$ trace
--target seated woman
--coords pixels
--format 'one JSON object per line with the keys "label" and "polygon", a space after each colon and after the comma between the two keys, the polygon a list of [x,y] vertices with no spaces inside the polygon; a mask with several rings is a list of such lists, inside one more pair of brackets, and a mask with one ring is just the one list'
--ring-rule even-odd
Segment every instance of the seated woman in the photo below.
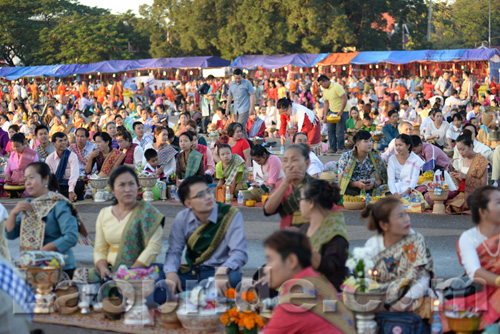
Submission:
{"label": "seated woman", "polygon": [[463,118],[461,114],[455,113],[451,118],[452,122],[448,128],[447,132],[446,133],[447,146],[448,148],[452,148],[455,144],[457,138],[460,134],[462,132],[463,124]]}
{"label": "seated woman", "polygon": [[12,135],[11,142],[14,150],[11,154],[4,173],[6,183],[12,182],[19,183],[24,183],[24,175],[26,168],[30,163],[38,161],[38,157],[37,152],[27,147],[24,135],[20,133]]}
{"label": "seated woman", "polygon": [[473,305],[482,313],[480,330],[486,325],[495,324],[500,318],[500,268],[498,254],[500,247],[500,213],[498,204],[500,200],[500,189],[492,186],[486,186],[475,189],[468,199],[472,217],[472,221],[475,226],[462,233],[457,244],[457,250],[459,259],[465,270],[468,277],[485,286],[478,297],[477,293],[464,298],[453,299],[447,302],[460,310],[464,310]]}
{"label": "seated woman", "polygon": [[[190,131],[196,134],[198,133],[198,125],[197,125],[195,120],[191,119],[192,120],[189,120],[186,127],[186,131]],[[206,139],[202,136],[198,136],[197,141],[197,143],[202,145],[207,146],[207,144]]]}
{"label": "seated woman", "polygon": [[28,165],[25,171],[25,180],[26,190],[32,198],[18,203],[11,212],[7,220],[5,229],[7,238],[13,240],[20,237],[20,251],[32,250],[55,251],[67,256],[63,270],[72,278],[76,265],[76,261],[72,249],[79,241],[88,244],[86,229],[74,205],[64,196],[56,192],[58,188],[57,180],[50,170],[49,166],[42,162],[35,162]]}
{"label": "seated woman", "polygon": [[255,145],[251,150],[251,156],[253,160],[253,181],[260,186],[265,185],[269,191],[273,191],[277,183],[284,178],[284,174],[282,168],[281,160],[277,156],[273,155],[264,147],[260,145]]}
{"label": "seated woman", "polygon": [[309,154],[310,163],[307,170],[307,173],[314,178],[319,178],[320,174],[322,173],[324,168],[323,164],[316,154],[310,147],[308,144],[308,139],[306,134],[302,132],[298,132],[293,135],[292,140],[292,144],[302,144],[310,151]]}
{"label": "seated woman", "polygon": [[174,124],[173,129],[176,136],[180,136],[180,134],[186,131],[186,127],[190,117],[189,113],[185,112],[181,114],[180,114],[178,123]]}
{"label": "seated woman", "polygon": [[213,177],[215,173],[215,164],[212,151],[205,145],[200,144],[199,138],[202,137],[196,133],[198,132],[192,131],[194,136],[193,139],[193,150],[197,151],[203,155],[203,161],[205,177],[207,178],[207,181],[210,185],[213,181]]}
{"label": "seated woman", "polygon": [[390,282],[387,292],[386,304],[390,306],[389,310],[398,312],[407,311],[411,308],[414,302],[427,294],[433,271],[433,263],[430,251],[423,236],[410,228],[410,218],[400,200],[392,196],[383,198],[374,204],[370,204],[361,212],[361,217],[368,220],[368,230],[378,232],[365,243],[365,248],[370,250],[369,254],[374,264],[373,271],[377,271],[377,282],[384,284]]}
{"label": "seated woman", "polygon": [[226,132],[227,128],[231,122],[230,118],[225,114],[225,109],[221,107],[219,107],[218,106],[216,116],[217,114],[217,119],[214,114],[212,124],[214,124],[215,128],[219,133],[220,134],[222,134]]}
{"label": "seated woman", "polygon": [[11,153],[13,149],[12,144],[12,136],[20,132],[20,128],[17,124],[13,124],[9,126],[8,131],[9,141],[7,144],[6,148],[6,152],[9,154]]}
{"label": "seated woman", "polygon": [[[312,333],[355,334],[353,315],[338,298],[336,289],[324,278],[313,269],[314,263],[311,259],[311,246],[306,236],[295,231],[286,230],[276,232],[264,241],[265,251],[267,263],[264,269],[270,288],[280,290],[280,303],[275,310],[271,319],[264,329],[264,334]],[[303,301],[298,303],[298,298],[294,301],[292,293],[299,293],[306,298],[310,298],[329,301],[336,306],[336,312],[326,312],[322,303],[315,303],[313,307],[304,308]],[[310,289],[311,285],[314,289]]]}
{"label": "seated woman", "polygon": [[421,167],[425,162],[412,151],[413,144],[410,135],[402,134],[396,137],[396,154],[391,156],[389,159],[387,173],[389,190],[391,194],[398,198],[402,198],[406,194],[410,194],[417,185]]}
{"label": "seated woman", "polygon": [[[176,168],[176,162],[175,158],[177,151],[168,141],[169,129],[173,134],[173,130],[159,126],[155,128],[153,142],[146,145],[144,151],[151,148],[158,152],[158,156],[160,165],[164,174],[168,176],[175,172]],[[147,162],[145,158],[143,161],[143,165],[146,165]]]}
{"label": "seated woman", "polygon": [[197,151],[193,149],[193,145],[194,135],[191,131],[186,131],[181,134],[179,138],[179,142],[181,150],[177,157],[176,168],[177,181],[177,185],[180,185],[181,181],[190,176],[197,175],[204,177],[203,155]]}
{"label": "seated woman", "polygon": [[300,209],[301,215],[310,222],[305,224],[299,230],[309,238],[313,249],[312,256],[312,267],[327,278],[338,291],[348,274],[347,266],[345,266],[348,256],[349,243],[343,213],[341,212],[330,212],[333,205],[338,203],[341,199],[338,187],[324,180],[319,180],[313,179],[301,189]]}
{"label": "seated woman", "polygon": [[309,221],[301,216],[299,205],[300,197],[300,192],[303,186],[313,179],[306,171],[310,162],[309,157],[309,151],[304,145],[294,144],[287,148],[283,157],[282,164],[285,176],[281,182],[277,182],[276,186],[273,192],[264,204],[264,214],[267,216],[279,213],[281,219],[280,230],[291,226],[299,227]]}
{"label": "seated woman", "polygon": [[63,125],[60,117],[56,115],[53,119],[53,123],[50,128],[49,137],[50,138],[52,138],[52,135],[57,132],[64,132],[64,131],[66,127]]}
{"label": "seated woman", "polygon": [[498,116],[498,112],[495,110],[487,110],[482,116],[482,124],[477,134],[477,141],[482,143],[493,149],[495,149],[500,143],[500,141],[490,141],[488,135],[489,131],[497,127]]}
{"label": "seated woman", "polygon": [[357,108],[358,107],[352,107],[350,111],[350,116],[347,120],[346,125],[346,136],[347,134],[349,140],[353,140],[352,139],[354,135],[363,125],[363,121],[361,120],[360,113]]}
{"label": "seated woman", "polygon": [[434,117],[433,121],[428,124],[425,130],[425,140],[427,141],[434,140],[436,146],[442,149],[447,143],[446,140],[446,134],[449,126],[449,122],[443,121],[443,116],[441,110],[435,110],[433,117]]}
{"label": "seated woman", "polygon": [[101,210],[97,218],[94,253],[94,263],[102,278],[109,277],[122,264],[134,268],[147,268],[155,261],[157,256],[161,251],[161,240],[164,217],[156,208],[144,201],[138,201],[137,197],[139,184],[137,176],[134,170],[127,166],[120,166],[113,171],[110,177],[109,184],[115,196],[115,203],[111,206],[106,207]]}
{"label": "seated woman", "polygon": [[99,132],[94,135],[94,138],[97,149],[92,152],[89,157],[85,170],[85,174],[91,174],[94,168],[96,164],[98,176],[103,177],[108,177],[115,168],[123,164],[126,154],[117,149],[112,148],[112,138],[108,133],[104,132]]}
{"label": "seated woman", "polygon": [[240,123],[234,122],[228,125],[227,136],[221,136],[219,139],[219,143],[216,149],[216,153],[214,156],[215,162],[221,161],[218,159],[219,155],[217,154],[220,143],[224,143],[228,144],[231,148],[233,154],[238,154],[244,160],[247,167],[251,167],[250,146],[249,142],[243,137],[243,127]]}
{"label": "seated woman", "polygon": [[374,144],[369,131],[360,130],[353,136],[354,149],[343,153],[338,163],[339,177],[341,174],[340,187],[340,191],[341,195],[348,195],[355,196],[360,194],[361,190],[370,191],[374,195],[379,195],[385,193],[387,189],[386,181],[387,177],[387,172],[386,167],[378,153],[373,148]]}
{"label": "seated woman", "polygon": [[[487,184],[487,177],[488,161],[479,153],[474,152],[474,143],[470,136],[463,134],[457,137],[456,146],[462,158],[459,162],[458,169],[454,169],[449,173],[453,178],[455,183],[458,187],[458,190],[450,193],[446,204],[448,212],[462,212],[468,209],[467,199],[474,190]],[[467,131],[466,133],[471,133]]]}
{"label": "seated woman", "polygon": [[218,152],[220,160],[216,166],[216,178],[219,179],[218,186],[223,185],[230,186],[231,191],[233,192],[233,196],[236,198],[239,190],[246,190],[248,187],[246,182],[249,178],[249,175],[243,159],[238,155],[232,153],[231,148],[228,144],[223,144],[219,146]]}

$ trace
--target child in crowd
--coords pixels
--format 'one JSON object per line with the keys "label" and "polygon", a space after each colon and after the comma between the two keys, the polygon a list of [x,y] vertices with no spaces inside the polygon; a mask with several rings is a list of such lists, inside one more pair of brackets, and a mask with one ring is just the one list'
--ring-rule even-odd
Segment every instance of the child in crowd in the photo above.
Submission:
{"label": "child in crowd", "polygon": [[369,132],[373,132],[376,131],[376,126],[373,122],[372,118],[371,118],[369,113],[365,113],[364,116],[363,120],[363,124],[360,129],[360,130],[364,130]]}
{"label": "child in crowd", "polygon": [[244,160],[237,154],[233,154],[229,145],[225,144],[221,144],[218,148],[218,153],[220,160],[216,166],[216,178],[219,179],[218,185],[228,185],[236,198],[239,190],[246,190],[247,188],[246,180],[250,178]]}
{"label": "child in crowd", "polygon": [[[143,170],[145,172],[154,173],[157,178],[157,182],[155,187],[156,187],[160,190],[160,194],[166,196],[166,177],[163,171],[163,167],[159,164],[159,160],[157,151],[151,148],[150,148],[145,151],[144,155],[146,159],[147,163]],[[164,198],[160,195],[160,198],[155,194],[155,199],[159,199]],[[154,187],[153,190],[154,192]]]}

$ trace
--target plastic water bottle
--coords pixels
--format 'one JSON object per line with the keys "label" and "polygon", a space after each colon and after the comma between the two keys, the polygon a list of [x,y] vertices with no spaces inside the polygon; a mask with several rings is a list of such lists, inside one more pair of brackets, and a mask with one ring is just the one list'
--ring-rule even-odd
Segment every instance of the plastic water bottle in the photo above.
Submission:
{"label": "plastic water bottle", "polygon": [[225,198],[226,204],[230,204],[231,202],[231,197],[230,190],[229,186],[226,186]]}
{"label": "plastic water bottle", "polygon": [[238,192],[238,204],[241,205],[243,204],[243,194],[241,190]]}
{"label": "plastic water bottle", "polygon": [[175,186],[171,186],[170,195],[171,200],[176,200],[176,195],[177,195],[175,190]]}
{"label": "plastic water bottle", "polygon": [[280,155],[284,155],[284,145],[281,145],[280,150]]}
{"label": "plastic water bottle", "polygon": [[269,153],[273,153],[273,151],[272,146],[269,146],[268,149]]}
{"label": "plastic water bottle", "polygon": [[440,314],[434,314],[432,323],[431,324],[431,334],[442,334],[443,330],[441,321],[439,315]]}
{"label": "plastic water bottle", "polygon": [[496,179],[493,184],[494,187],[498,188],[498,182]]}
{"label": "plastic water bottle", "polygon": [[371,200],[371,197],[369,193],[367,193],[366,196],[366,204],[369,204]]}

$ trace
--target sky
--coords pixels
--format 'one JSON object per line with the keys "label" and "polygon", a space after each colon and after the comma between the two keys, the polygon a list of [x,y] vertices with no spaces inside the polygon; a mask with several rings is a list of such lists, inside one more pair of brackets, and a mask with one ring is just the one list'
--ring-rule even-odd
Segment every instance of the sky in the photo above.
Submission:
{"label": "sky", "polygon": [[100,7],[110,9],[112,13],[117,14],[115,13],[120,13],[125,12],[130,9],[135,13],[138,14],[140,5],[145,4],[151,5],[155,0],[141,0],[137,1],[133,0],[105,0],[107,1],[99,0],[79,0],[80,3],[87,6],[96,7]]}

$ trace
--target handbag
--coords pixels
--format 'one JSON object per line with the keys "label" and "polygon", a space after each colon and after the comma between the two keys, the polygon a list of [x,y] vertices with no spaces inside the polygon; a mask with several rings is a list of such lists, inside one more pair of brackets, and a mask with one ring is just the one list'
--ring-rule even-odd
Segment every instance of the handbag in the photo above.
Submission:
{"label": "handbag", "polygon": [[481,291],[483,287],[480,283],[475,282],[466,275],[463,276],[452,278],[450,283],[444,290],[444,299],[449,300],[456,298],[460,298],[469,296],[477,293]]}
{"label": "handbag", "polygon": [[376,317],[379,327],[379,334],[390,334],[394,333],[405,334],[429,334],[429,328],[426,322],[418,315],[414,313],[406,312],[381,312]]}

